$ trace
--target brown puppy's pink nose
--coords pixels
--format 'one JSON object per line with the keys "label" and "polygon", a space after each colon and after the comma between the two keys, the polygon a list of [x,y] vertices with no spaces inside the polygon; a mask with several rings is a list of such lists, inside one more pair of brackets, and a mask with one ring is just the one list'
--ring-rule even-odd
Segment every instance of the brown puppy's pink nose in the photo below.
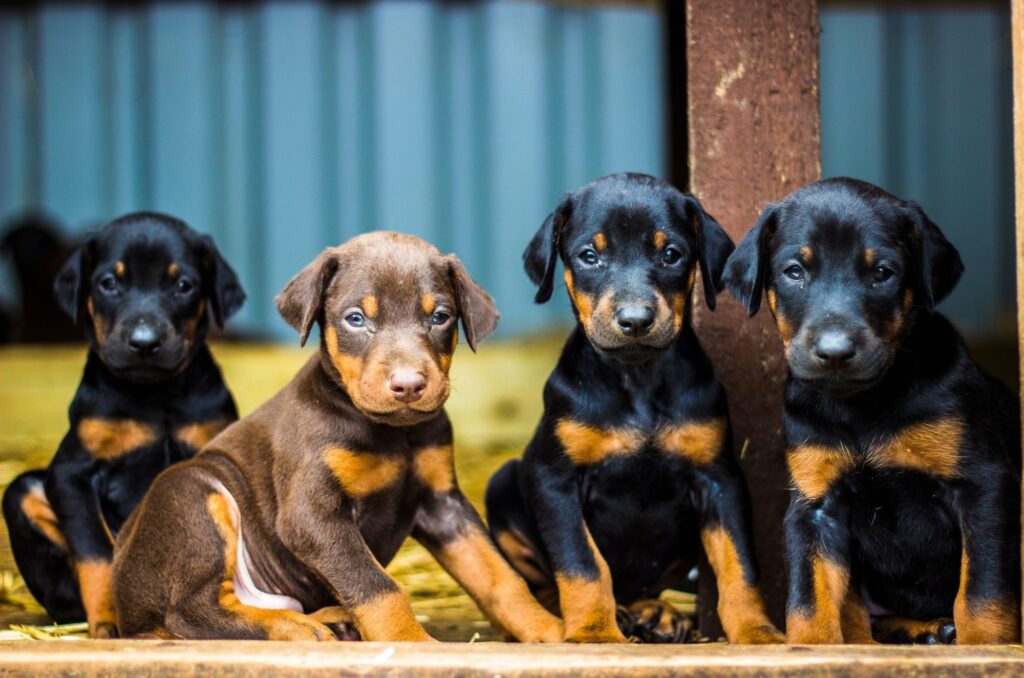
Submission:
{"label": "brown puppy's pink nose", "polygon": [[391,374],[389,380],[389,385],[395,399],[404,402],[413,402],[420,399],[426,386],[426,379],[424,374],[418,371],[405,369],[400,369]]}

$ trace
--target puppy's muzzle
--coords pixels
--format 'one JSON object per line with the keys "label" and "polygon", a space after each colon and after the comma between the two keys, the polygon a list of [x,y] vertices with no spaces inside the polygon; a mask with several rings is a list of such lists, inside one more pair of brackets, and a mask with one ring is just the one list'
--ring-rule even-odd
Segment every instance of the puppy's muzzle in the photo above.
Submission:
{"label": "puppy's muzzle", "polygon": [[427,385],[426,375],[421,371],[409,369],[398,369],[391,373],[388,380],[389,387],[394,398],[400,402],[407,403],[415,402],[421,399]]}
{"label": "puppy's muzzle", "polygon": [[636,302],[620,304],[614,313],[615,324],[618,330],[627,337],[636,338],[642,337],[648,334],[654,326],[656,315],[652,305]]}

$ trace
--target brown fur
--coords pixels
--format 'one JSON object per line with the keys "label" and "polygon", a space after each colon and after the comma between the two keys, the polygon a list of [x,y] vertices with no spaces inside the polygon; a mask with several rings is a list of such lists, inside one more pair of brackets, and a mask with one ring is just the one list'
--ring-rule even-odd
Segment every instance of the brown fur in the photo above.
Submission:
{"label": "brown fur", "polygon": [[[454,257],[445,257],[424,242],[404,235],[379,233],[358,237],[341,247],[329,249],[293,279],[277,299],[280,312],[305,339],[316,321],[322,324],[322,348],[283,390],[252,414],[220,433],[197,457],[162,474],[120,534],[115,561],[115,594],[124,634],[168,634],[186,637],[321,639],[333,637],[321,621],[351,622],[365,641],[429,640],[396,582],[383,569],[408,535],[422,542],[479,604],[497,626],[522,640],[561,641],[562,624],[531,597],[526,584],[501,558],[473,507],[457,487],[452,456],[452,432],[443,406],[449,387],[441,356],[452,352],[457,341],[455,323],[460,319],[471,348],[493,330],[497,315],[492,303]],[[421,368],[429,382],[423,399],[406,405],[395,401],[387,383],[391,369]],[[432,324],[421,301],[429,294],[452,318],[441,325]],[[262,609],[250,601],[266,603],[260,592],[286,596],[284,609]],[[236,590],[235,580],[244,565],[255,589]],[[346,321],[358,307],[368,325]]]}

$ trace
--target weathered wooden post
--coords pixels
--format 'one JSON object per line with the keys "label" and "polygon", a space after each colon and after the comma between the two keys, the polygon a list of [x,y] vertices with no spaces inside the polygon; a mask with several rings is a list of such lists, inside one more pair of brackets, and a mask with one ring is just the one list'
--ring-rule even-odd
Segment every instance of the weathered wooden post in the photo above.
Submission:
{"label": "weathered wooden post", "polygon": [[[690,189],[737,242],[754,223],[764,205],[820,177],[820,133],[818,99],[818,14],[815,0],[687,0],[686,41]],[[781,624],[784,617],[786,582],[781,541],[781,522],[788,498],[781,420],[781,394],[786,372],[780,342],[768,312],[748,320],[741,306],[722,294],[717,312],[712,313],[694,303],[695,320],[702,343],[712,358],[728,395],[737,454],[741,459],[754,504],[754,535],[762,572],[762,584],[771,617]],[[700,581],[701,627],[713,637],[720,632],[715,611],[717,597],[712,575]]]}
{"label": "weathered wooden post", "polygon": [[[1019,344],[1024,336],[1024,0],[1013,0],[1011,4],[1012,57],[1013,79],[1013,106],[1016,230],[1016,260],[1019,356],[1021,368],[1020,375],[1024,380],[1024,345]],[[1024,506],[1021,514],[1024,516]]]}

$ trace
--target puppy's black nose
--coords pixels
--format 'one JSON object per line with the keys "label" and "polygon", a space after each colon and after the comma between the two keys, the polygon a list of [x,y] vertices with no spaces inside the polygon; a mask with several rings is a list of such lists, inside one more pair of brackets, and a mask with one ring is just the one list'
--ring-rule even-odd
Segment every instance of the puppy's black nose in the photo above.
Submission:
{"label": "puppy's black nose", "polygon": [[158,352],[161,342],[156,330],[150,325],[146,323],[140,323],[131,331],[128,342],[129,346],[133,352],[141,357],[147,357]]}
{"label": "puppy's black nose", "polygon": [[624,304],[615,313],[615,320],[621,332],[627,336],[638,337],[646,335],[653,326],[655,317],[654,308],[641,304]]}
{"label": "puppy's black nose", "polygon": [[420,399],[426,386],[426,379],[424,374],[418,371],[406,369],[400,369],[392,373],[389,379],[389,386],[395,399],[401,402],[413,402]]}
{"label": "puppy's black nose", "polygon": [[814,348],[815,357],[821,365],[834,369],[840,369],[847,366],[856,354],[856,349],[852,338],[848,333],[838,330],[826,330],[820,334]]}

